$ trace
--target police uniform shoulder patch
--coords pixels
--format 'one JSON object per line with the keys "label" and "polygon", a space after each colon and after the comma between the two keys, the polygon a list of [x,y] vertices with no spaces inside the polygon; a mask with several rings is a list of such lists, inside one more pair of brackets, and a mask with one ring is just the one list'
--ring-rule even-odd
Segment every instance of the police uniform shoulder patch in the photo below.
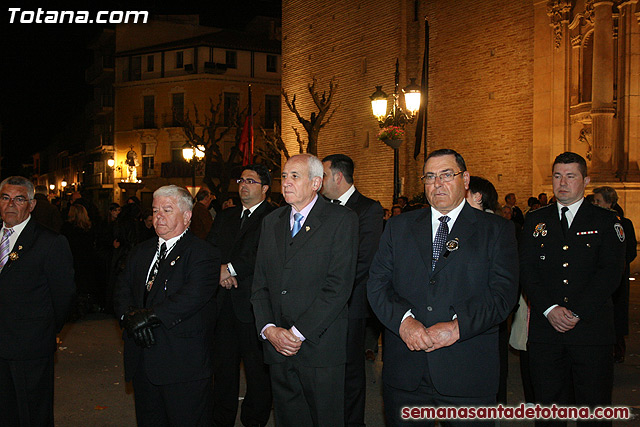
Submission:
{"label": "police uniform shoulder patch", "polygon": [[621,242],[624,242],[625,238],[625,235],[623,226],[619,223],[615,223],[614,225],[614,229],[617,235],[617,236]]}

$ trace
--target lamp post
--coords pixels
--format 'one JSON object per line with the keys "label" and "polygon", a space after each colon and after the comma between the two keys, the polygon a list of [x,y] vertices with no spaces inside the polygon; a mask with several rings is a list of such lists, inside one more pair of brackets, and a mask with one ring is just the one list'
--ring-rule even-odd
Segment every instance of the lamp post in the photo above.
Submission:
{"label": "lamp post", "polygon": [[[376,87],[376,91],[370,96],[373,114],[378,121],[380,128],[385,128],[390,126],[394,126],[403,129],[406,124],[413,122],[420,107],[420,88],[415,82],[414,78],[410,78],[410,84],[402,90],[405,99],[406,113],[399,103],[399,80],[400,76],[399,69],[399,62],[396,58],[395,81],[392,106],[388,109],[388,95],[382,91],[382,85]],[[398,150],[402,141],[395,140],[391,141],[383,141],[394,149],[394,184],[393,199],[396,200],[400,192],[399,163],[399,157]]]}
{"label": "lamp post", "polygon": [[184,144],[182,151],[183,157],[187,162],[191,162],[192,166],[192,181],[193,195],[195,198],[196,178],[196,166],[198,161],[204,158],[205,154],[205,150],[204,146],[200,145],[194,147],[188,142]]}

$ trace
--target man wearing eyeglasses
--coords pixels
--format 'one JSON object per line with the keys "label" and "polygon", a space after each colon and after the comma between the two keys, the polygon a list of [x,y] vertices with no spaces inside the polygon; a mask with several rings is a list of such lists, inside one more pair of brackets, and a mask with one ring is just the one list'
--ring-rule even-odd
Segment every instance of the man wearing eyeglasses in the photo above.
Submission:
{"label": "man wearing eyeglasses", "polygon": [[244,364],[247,389],[242,405],[241,420],[244,426],[266,425],[270,415],[272,399],[268,367],[264,364],[262,344],[255,330],[255,320],[250,300],[256,254],[260,235],[262,219],[274,209],[266,199],[270,189],[271,177],[268,167],[258,164],[243,167],[241,176],[237,181],[241,205],[224,210],[216,216],[207,240],[221,249],[220,283],[216,298],[218,310],[214,335],[214,426],[231,427],[235,424],[238,403],[240,372],[240,361]]}
{"label": "man wearing eyeglasses", "polygon": [[62,328],[72,302],[75,291],[72,255],[66,238],[53,232],[37,223],[30,215],[36,204],[33,184],[25,178],[13,175],[0,183],[0,215],[3,220],[0,242],[0,331],[0,426],[53,426],[54,354],[56,347],[56,335]]}
{"label": "man wearing eyeglasses", "polygon": [[[423,420],[419,424],[405,417],[408,407],[475,406],[495,404],[499,375],[498,326],[509,314],[516,302],[518,273],[516,237],[513,223],[497,216],[472,208],[464,199],[470,181],[464,160],[455,150],[441,149],[431,153],[425,162],[422,180],[431,208],[405,213],[388,221],[372,264],[367,285],[368,297],[372,308],[385,327],[385,348],[383,372],[385,414],[388,426],[409,425],[433,425],[434,420]],[[448,425],[458,425],[454,419]],[[485,425],[478,422],[467,425]]]}

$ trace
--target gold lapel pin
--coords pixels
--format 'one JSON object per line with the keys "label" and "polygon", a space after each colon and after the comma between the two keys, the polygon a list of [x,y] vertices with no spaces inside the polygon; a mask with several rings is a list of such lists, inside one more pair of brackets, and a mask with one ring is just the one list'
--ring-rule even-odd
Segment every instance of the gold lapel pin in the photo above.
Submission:
{"label": "gold lapel pin", "polygon": [[310,227],[308,226],[305,227],[306,232],[310,231]]}

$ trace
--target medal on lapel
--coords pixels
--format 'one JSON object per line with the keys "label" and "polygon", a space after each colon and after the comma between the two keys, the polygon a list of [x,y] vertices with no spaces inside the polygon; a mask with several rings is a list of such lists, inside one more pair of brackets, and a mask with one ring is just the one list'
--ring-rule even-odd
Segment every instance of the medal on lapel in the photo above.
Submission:
{"label": "medal on lapel", "polygon": [[537,237],[536,238],[540,235],[544,236],[543,237],[547,235],[546,224],[544,223],[538,223],[535,227],[533,234],[533,237]]}

